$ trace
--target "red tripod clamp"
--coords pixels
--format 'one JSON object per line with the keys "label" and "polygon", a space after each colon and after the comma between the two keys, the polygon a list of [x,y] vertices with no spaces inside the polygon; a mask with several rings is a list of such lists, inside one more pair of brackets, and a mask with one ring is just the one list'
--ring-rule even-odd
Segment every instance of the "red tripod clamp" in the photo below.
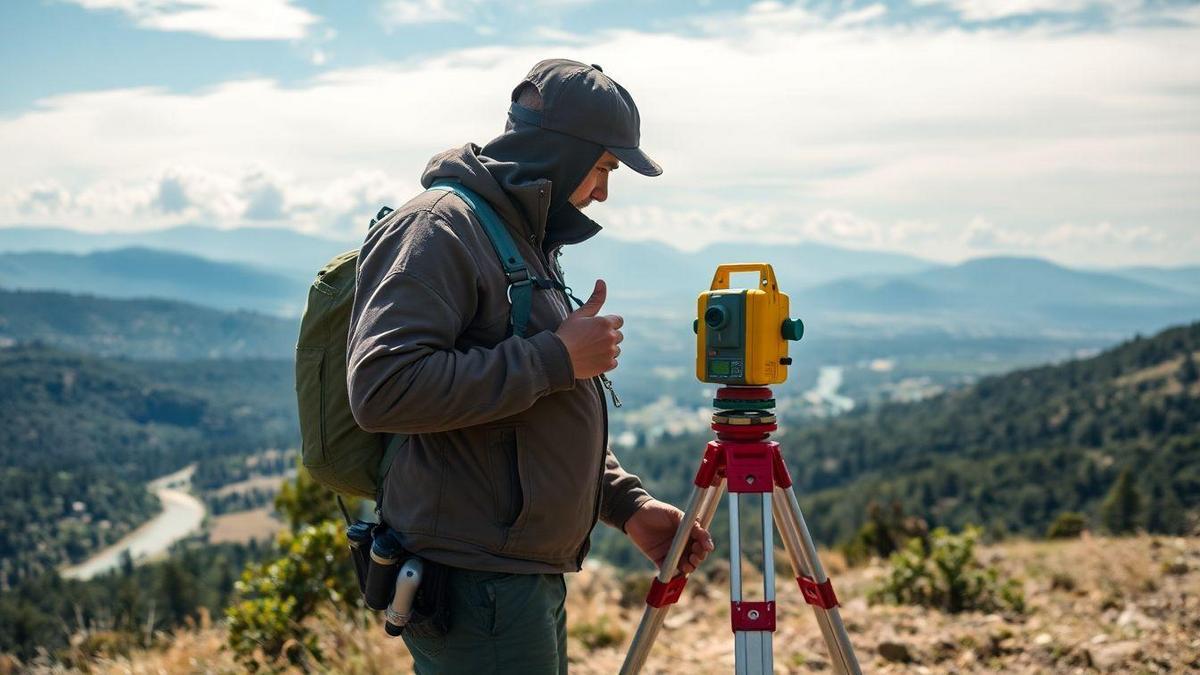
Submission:
{"label": "red tripod clamp", "polygon": [[678,574],[668,582],[661,582],[657,577],[653,579],[646,601],[647,605],[657,608],[676,603],[680,597],[688,579],[686,575]]}
{"label": "red tripod clamp", "polygon": [[776,631],[776,625],[775,601],[731,601],[731,624],[733,632],[744,631]]}
{"label": "red tripod clamp", "polygon": [[823,583],[817,583],[813,578],[806,576],[799,576],[796,580],[807,603],[824,609],[829,609],[840,606],[830,580],[827,578]]}

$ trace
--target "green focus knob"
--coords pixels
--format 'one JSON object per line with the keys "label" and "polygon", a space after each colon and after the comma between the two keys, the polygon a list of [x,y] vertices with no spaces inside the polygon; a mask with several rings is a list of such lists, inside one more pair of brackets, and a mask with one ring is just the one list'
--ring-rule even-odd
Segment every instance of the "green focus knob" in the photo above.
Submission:
{"label": "green focus knob", "polygon": [[802,321],[798,319],[785,319],[782,325],[782,335],[785,340],[798,341],[803,337],[804,331],[804,326]]}

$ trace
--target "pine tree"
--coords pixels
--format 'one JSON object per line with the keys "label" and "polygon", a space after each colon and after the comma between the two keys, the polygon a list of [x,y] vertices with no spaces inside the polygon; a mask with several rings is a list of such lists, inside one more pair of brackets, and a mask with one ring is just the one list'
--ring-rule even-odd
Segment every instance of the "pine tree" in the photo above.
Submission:
{"label": "pine tree", "polygon": [[1200,377],[1200,372],[1190,351],[1185,351],[1179,373],[1179,378],[1180,382],[1186,385],[1197,381]]}
{"label": "pine tree", "polygon": [[1121,471],[1101,506],[1100,516],[1102,522],[1109,532],[1116,534],[1130,533],[1136,528],[1142,503],[1142,498],[1130,475],[1130,470],[1127,468]]}

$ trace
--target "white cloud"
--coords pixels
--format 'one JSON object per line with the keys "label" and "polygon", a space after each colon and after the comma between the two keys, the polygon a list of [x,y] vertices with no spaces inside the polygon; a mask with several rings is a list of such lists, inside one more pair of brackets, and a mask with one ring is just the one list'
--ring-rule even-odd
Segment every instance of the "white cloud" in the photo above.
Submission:
{"label": "white cloud", "polygon": [[[842,26],[793,6],[759,5],[744,15],[724,18],[724,30],[684,36],[620,30],[564,44],[476,48],[399,64],[330,70],[298,87],[264,79],[240,80],[190,94],[143,88],[62,95],[41,101],[37,109],[0,121],[0,225],[54,221],[95,229],[137,229],[191,220],[234,227],[253,215],[309,231],[356,233],[380,202],[398,203],[414,192],[426,159],[447,147],[490,138],[501,130],[510,91],[534,62],[553,55],[599,63],[632,92],[641,108],[643,145],[667,170],[653,181],[624,170],[613,175],[611,201],[591,206],[595,218],[619,236],[698,245],[724,231],[761,241],[809,238],[861,247],[896,248],[940,259],[1004,250],[1035,252],[1065,261],[1196,262],[1195,233],[1200,214],[1200,65],[1191,55],[1200,36],[1196,26],[1068,34],[1046,28],[974,31],[887,27],[867,18]],[[174,176],[187,204],[175,210],[164,208],[167,176]]]}
{"label": "white cloud", "polygon": [[522,3],[510,3],[502,8],[485,0],[384,0],[377,13],[384,26],[389,29],[437,23],[473,23],[475,32],[481,35],[494,35],[497,31],[497,27],[488,23],[496,18],[497,11],[513,12],[533,23],[555,17],[567,10],[594,3],[596,0],[528,0]]}
{"label": "white cloud", "polygon": [[1167,18],[1190,15],[1185,8],[1176,4],[1139,0],[910,0],[919,5],[937,5],[950,8],[964,21],[984,22],[1023,17],[1051,15],[1075,15],[1086,12],[1093,12],[1120,21],[1133,21],[1149,18]]}
{"label": "white cloud", "polygon": [[66,0],[90,10],[118,10],[134,20],[139,27],[153,30],[195,33],[226,40],[295,40],[305,37],[309,29],[320,21],[319,17],[296,5],[293,0]]}
{"label": "white cloud", "polygon": [[465,20],[469,6],[476,4],[470,0],[464,0],[456,3],[449,0],[388,0],[380,7],[380,13],[386,26],[392,27],[447,22],[457,22]]}

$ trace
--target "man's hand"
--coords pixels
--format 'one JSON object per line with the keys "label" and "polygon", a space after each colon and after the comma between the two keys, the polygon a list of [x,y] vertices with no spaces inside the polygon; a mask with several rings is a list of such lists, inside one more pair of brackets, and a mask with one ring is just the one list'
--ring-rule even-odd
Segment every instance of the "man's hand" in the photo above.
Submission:
{"label": "man's hand", "polygon": [[620,350],[619,343],[624,339],[620,329],[623,325],[622,317],[615,315],[597,316],[606,298],[606,286],[604,280],[597,280],[592,294],[585,304],[567,317],[559,327],[556,333],[568,350],[576,379],[588,379],[616,368]]}
{"label": "man's hand", "polygon": [[[661,569],[663,563],[684,514],[679,509],[657,500],[647,502],[629,518],[625,525],[626,532],[635,545],[657,566]],[[711,536],[698,522],[693,521],[688,546],[681,557],[678,569],[686,574],[692,573],[714,548]]]}

